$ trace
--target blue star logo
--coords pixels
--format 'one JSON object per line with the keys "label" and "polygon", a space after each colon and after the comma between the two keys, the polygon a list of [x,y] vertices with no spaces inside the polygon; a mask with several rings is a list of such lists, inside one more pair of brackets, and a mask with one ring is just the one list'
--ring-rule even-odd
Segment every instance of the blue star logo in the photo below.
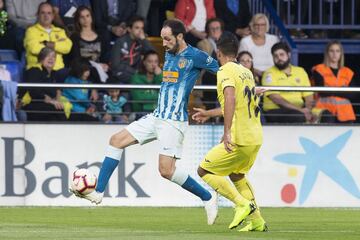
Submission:
{"label": "blue star logo", "polygon": [[348,169],[344,166],[337,156],[345,145],[352,134],[352,130],[349,130],[325,145],[321,147],[311,140],[304,137],[299,138],[300,143],[306,153],[290,153],[277,155],[274,159],[279,162],[292,165],[304,166],[305,168],[304,174],[300,190],[299,198],[300,204],[304,203],[308,197],[316,181],[319,172],[321,172],[328,176],[345,190],[356,198],[360,199],[360,191]]}

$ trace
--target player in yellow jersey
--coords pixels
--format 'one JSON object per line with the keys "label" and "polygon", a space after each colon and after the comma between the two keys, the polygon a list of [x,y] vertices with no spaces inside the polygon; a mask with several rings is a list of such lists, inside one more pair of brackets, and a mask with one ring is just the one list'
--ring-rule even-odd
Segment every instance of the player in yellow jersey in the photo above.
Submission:
{"label": "player in yellow jersey", "polygon": [[[252,188],[245,176],[253,165],[263,140],[263,135],[262,126],[260,120],[260,109],[258,106],[259,97],[255,88],[255,82],[251,71],[239,64],[235,60],[238,47],[238,42],[236,37],[231,34],[226,34],[217,42],[217,57],[219,62],[222,66],[217,73],[217,93],[221,108],[206,110],[196,108],[197,113],[193,114],[193,119],[199,122],[203,122],[211,117],[220,116],[224,116],[224,134],[221,143],[215,146],[208,152],[198,168],[198,173],[201,178],[216,191],[233,202],[235,205],[235,214],[233,220],[228,227],[231,229],[235,228],[242,223],[242,228],[238,231],[267,231],[266,224],[256,204]],[[227,180],[228,176],[232,182]]]}

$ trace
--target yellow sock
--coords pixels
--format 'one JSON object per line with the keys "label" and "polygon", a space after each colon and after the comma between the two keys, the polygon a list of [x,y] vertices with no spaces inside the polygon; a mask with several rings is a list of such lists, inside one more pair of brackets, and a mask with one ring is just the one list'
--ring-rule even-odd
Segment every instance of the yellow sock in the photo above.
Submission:
{"label": "yellow sock", "polygon": [[216,191],[223,196],[233,202],[236,206],[241,205],[245,205],[249,203],[250,202],[241,196],[241,195],[230,181],[228,181],[225,177],[219,176],[212,174],[207,174],[201,178]]}
{"label": "yellow sock", "polygon": [[[245,177],[239,181],[233,182],[238,192],[246,199],[255,203],[256,207],[257,205],[257,203],[256,203],[254,194],[253,189],[251,185],[248,180]],[[251,217],[256,218],[261,216],[260,211],[258,206],[256,210],[252,215],[251,213]]]}

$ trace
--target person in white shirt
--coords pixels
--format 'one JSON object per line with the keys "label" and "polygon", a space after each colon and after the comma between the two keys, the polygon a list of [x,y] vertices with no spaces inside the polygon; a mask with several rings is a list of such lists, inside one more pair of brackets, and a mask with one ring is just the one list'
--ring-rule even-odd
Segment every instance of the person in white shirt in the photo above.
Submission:
{"label": "person in white shirt", "polygon": [[251,35],[243,38],[240,42],[239,52],[243,51],[247,51],[251,53],[253,57],[253,62],[255,74],[261,78],[264,71],[274,65],[272,56],[271,52],[271,48],[275,43],[279,42],[279,38],[277,36],[267,33],[269,30],[269,21],[266,15],[260,13],[254,15],[250,23]]}

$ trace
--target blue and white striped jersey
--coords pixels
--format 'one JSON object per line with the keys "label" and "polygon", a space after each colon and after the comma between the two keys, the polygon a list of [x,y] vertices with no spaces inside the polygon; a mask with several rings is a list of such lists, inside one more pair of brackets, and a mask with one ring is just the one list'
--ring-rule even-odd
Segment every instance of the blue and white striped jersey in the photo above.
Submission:
{"label": "blue and white striped jersey", "polygon": [[159,94],[158,105],[154,112],[154,116],[163,119],[169,119],[177,121],[188,121],[188,113],[187,109],[189,96],[202,69],[215,73],[217,72],[219,67],[218,62],[206,53],[189,45],[181,53],[174,55],[167,52],[165,54],[165,61],[163,69],[163,79]]}

